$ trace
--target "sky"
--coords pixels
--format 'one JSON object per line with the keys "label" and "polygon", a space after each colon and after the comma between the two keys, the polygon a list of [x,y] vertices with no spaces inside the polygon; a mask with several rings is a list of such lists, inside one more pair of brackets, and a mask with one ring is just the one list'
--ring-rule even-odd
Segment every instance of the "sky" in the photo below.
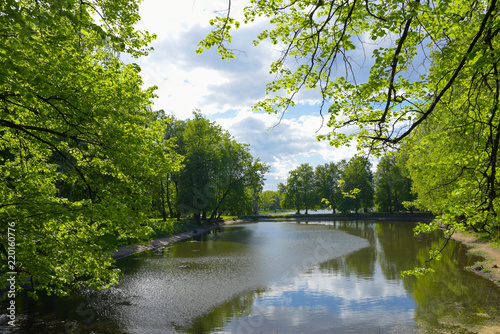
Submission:
{"label": "sky", "polygon": [[[280,50],[276,46],[263,44],[257,47],[253,46],[252,41],[265,26],[266,22],[257,22],[251,25],[242,25],[239,30],[234,30],[232,47],[238,50],[236,58],[230,61],[222,60],[214,50],[209,50],[200,55],[196,53],[197,45],[212,29],[208,22],[217,15],[226,15],[228,0],[144,0],[140,5],[141,20],[137,26],[138,30],[146,30],[157,35],[157,39],[151,44],[154,49],[148,56],[137,60],[125,59],[121,60],[137,63],[140,67],[145,87],[157,86],[154,110],[162,109],[182,120],[192,117],[193,110],[198,109],[210,120],[215,122],[228,131],[237,142],[249,144],[253,156],[270,165],[270,170],[266,175],[264,190],[277,190],[277,183],[285,183],[289,171],[306,162],[314,167],[318,165],[350,158],[355,154],[355,147],[334,148],[326,141],[317,142],[316,135],[325,134],[329,131],[325,125],[328,119],[321,116],[319,95],[312,91],[300,94],[297,100],[297,106],[283,114],[274,115],[252,110],[254,104],[265,97],[265,85],[274,78],[269,73],[271,63],[279,54]],[[247,1],[232,0],[231,13],[238,17]]]}

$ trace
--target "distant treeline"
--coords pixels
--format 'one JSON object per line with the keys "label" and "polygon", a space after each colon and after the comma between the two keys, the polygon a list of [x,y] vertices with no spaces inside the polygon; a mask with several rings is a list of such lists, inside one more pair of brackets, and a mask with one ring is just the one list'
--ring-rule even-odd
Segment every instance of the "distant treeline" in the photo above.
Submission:
{"label": "distant treeline", "polygon": [[415,199],[411,191],[411,181],[408,177],[404,165],[400,164],[393,155],[385,155],[380,161],[374,174],[371,169],[373,165],[365,158],[356,156],[348,161],[344,160],[337,163],[331,162],[323,165],[319,165],[314,168],[306,162],[290,172],[286,182],[278,185],[278,191],[264,191],[259,199],[259,207],[263,210],[275,211],[285,209],[290,209],[300,213],[303,209],[307,215],[308,210],[329,208],[334,213],[340,212],[345,213],[364,211],[389,212],[398,212],[406,209],[402,202],[410,202]]}

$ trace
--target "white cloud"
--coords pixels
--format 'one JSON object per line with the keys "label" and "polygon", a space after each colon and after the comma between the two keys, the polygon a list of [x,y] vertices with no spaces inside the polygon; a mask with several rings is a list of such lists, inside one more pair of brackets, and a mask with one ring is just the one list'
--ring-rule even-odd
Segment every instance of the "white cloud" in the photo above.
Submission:
{"label": "white cloud", "polygon": [[[233,31],[234,42],[230,47],[236,50],[237,58],[228,62],[221,59],[215,50],[209,50],[200,55],[196,54],[197,44],[210,32],[211,27],[208,22],[217,15],[225,15],[228,3],[226,0],[205,0],[175,1],[145,0],[140,6],[141,21],[137,28],[158,34],[158,38],[153,44],[154,49],[148,57],[139,60],[123,59],[138,63],[141,67],[145,87],[154,85],[158,86],[154,109],[162,109],[173,114],[180,119],[185,119],[191,116],[194,109],[199,108],[203,113],[229,131],[238,141],[250,144],[253,155],[270,164],[272,168],[267,176],[266,189],[276,189],[277,183],[286,181],[288,171],[303,163],[308,163],[314,167],[327,162],[349,158],[355,153],[353,148],[336,149],[325,142],[318,142],[315,136],[329,131],[325,125],[327,121],[319,115],[319,94],[314,91],[301,92],[298,96],[298,106],[289,110],[280,121],[281,115],[271,115],[251,112],[251,107],[258,101],[265,98],[265,85],[274,78],[269,72],[269,64],[279,55],[273,46],[263,44],[256,48],[252,44],[253,39],[267,24],[261,21]],[[248,2],[242,1],[232,1],[231,13],[237,15]]]}
{"label": "white cloud", "polygon": [[241,110],[235,117],[215,119],[215,121],[230,132],[238,141],[250,144],[253,156],[260,158],[271,166],[271,170],[267,175],[266,189],[275,190],[278,183],[285,182],[289,171],[304,163],[309,163],[312,167],[332,161],[337,162],[343,159],[349,159],[355,152],[355,148],[334,148],[325,141],[318,142],[316,136],[330,130],[324,126],[322,128],[323,121],[322,116],[305,115],[293,118],[294,111],[290,111],[290,116],[280,120],[280,115],[272,115],[260,113],[253,113],[247,110]]}

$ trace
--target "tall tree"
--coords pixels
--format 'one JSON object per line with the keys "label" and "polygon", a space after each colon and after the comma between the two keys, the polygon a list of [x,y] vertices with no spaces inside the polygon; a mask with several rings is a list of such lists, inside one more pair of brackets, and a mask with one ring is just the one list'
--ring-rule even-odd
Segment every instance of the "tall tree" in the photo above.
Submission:
{"label": "tall tree", "polygon": [[317,194],[320,199],[325,199],[328,201],[329,205],[333,212],[334,215],[342,197],[342,193],[339,182],[341,179],[341,175],[340,164],[332,162],[326,164],[317,166],[315,169],[315,174],[316,188]]}
{"label": "tall tree", "polygon": [[228,198],[239,198],[243,208],[248,207],[248,200],[253,201],[257,195],[262,189],[265,173],[268,169],[267,165],[252,157],[249,151],[248,145],[237,143],[231,135],[215,123],[209,121],[197,110],[193,119],[186,122],[182,134],[182,139],[185,155],[184,167],[181,172],[179,182],[179,207],[186,213],[192,213],[197,220],[208,219],[214,219],[222,210],[230,209],[236,211],[237,207],[234,203],[229,203]]}
{"label": "tall tree", "polygon": [[301,181],[298,173],[295,169],[289,172],[289,175],[285,184],[281,183],[278,184],[278,189],[280,193],[284,198],[282,202],[282,207],[286,209],[296,209],[296,214],[300,214],[300,211],[303,206],[301,193],[300,191],[301,185]]}
{"label": "tall tree", "polygon": [[[331,101],[329,109],[332,133],[324,138],[331,139],[333,144],[342,145],[356,138],[360,147],[375,149],[377,146],[398,144],[432,115],[437,105],[446,99],[446,94],[461,82],[471,89],[467,100],[472,101],[481,93],[474,87],[480,77],[493,76],[500,56],[497,51],[499,10],[497,0],[481,1],[450,0],[435,2],[389,0],[382,3],[366,1],[337,1],[280,0],[269,2],[253,0],[244,9],[244,23],[248,24],[262,17],[270,21],[270,28],[259,33],[254,41],[255,46],[266,40],[283,47],[283,51],[270,67],[276,78],[265,87],[270,96],[255,106],[270,112],[283,112],[293,105],[298,92],[303,89],[318,89],[324,100],[321,109]],[[210,21],[214,29],[199,45],[198,54],[216,45],[222,58],[234,58],[234,52],[226,46],[232,40],[230,32],[233,27],[238,28],[242,25],[231,16],[234,12],[228,11],[228,16],[219,16]],[[374,60],[357,64],[360,49]],[[352,125],[359,127],[361,131],[339,132],[334,131]]]}
{"label": "tall tree", "polygon": [[216,167],[218,163],[218,156],[220,153],[220,144],[222,140],[222,129],[218,126],[207,119],[198,111],[195,111],[193,119],[186,122],[182,136],[185,147],[185,165],[180,176],[179,193],[179,206],[184,213],[192,213],[197,221],[201,221],[202,217],[206,218],[207,212],[214,206],[215,198],[215,185],[214,180]]}
{"label": "tall tree", "polygon": [[275,210],[281,209],[281,204],[280,206],[281,199],[278,191],[266,190],[259,197],[259,207],[264,209],[267,210],[272,210],[277,211]]}
{"label": "tall tree", "polygon": [[343,193],[349,193],[355,189],[359,189],[359,192],[354,196],[343,196],[340,206],[342,211],[353,210],[357,213],[359,209],[363,208],[365,212],[369,211],[373,206],[373,198],[374,194],[373,183],[373,175],[370,169],[372,164],[365,158],[357,156],[351,158],[343,171],[342,178],[344,182],[343,189]]}
{"label": "tall tree", "polygon": [[[231,137],[227,134],[223,141],[220,154],[218,158],[218,167],[216,173],[215,184],[216,182],[215,206],[212,210],[210,218],[213,219],[227,206],[231,205],[232,212],[245,211],[245,204],[247,208],[262,190],[264,180],[263,176],[268,170],[268,166],[258,159],[254,160],[249,151],[248,145],[238,143]],[[238,200],[234,200],[237,195]]]}
{"label": "tall tree", "polygon": [[402,202],[410,202],[414,199],[411,190],[411,181],[405,174],[402,168],[406,168],[406,166],[398,164],[397,156],[393,154],[387,154],[381,158],[377,166],[377,170],[375,174],[375,202],[377,211],[386,212],[401,211],[404,207]]}
{"label": "tall tree", "polygon": [[[180,219],[181,211],[179,208],[179,186],[181,171],[175,170],[169,173],[166,178],[161,181],[163,181],[161,186],[164,188],[164,194],[166,198],[166,203],[168,207],[170,217]],[[165,115],[161,109],[159,118],[168,120],[167,124],[167,128],[165,132],[164,139],[174,141],[176,146],[176,152],[183,157],[186,155],[186,146],[183,140],[183,134],[186,122],[185,121],[176,119],[173,115]],[[165,211],[164,204],[162,210]]]}
{"label": "tall tree", "polygon": [[[169,163],[161,163],[162,168],[175,171],[180,165],[167,143],[160,145],[162,129],[152,121],[155,117],[149,109],[155,88],[143,89],[139,66],[122,64],[117,57],[121,51],[136,57],[147,53],[152,36],[134,29],[134,24],[139,21],[138,4],[132,1],[23,1],[5,0],[0,5],[0,199],[1,273],[17,272],[17,288],[29,281],[31,293],[41,290],[63,295],[78,287],[103,288],[116,282],[119,275],[108,252],[117,246],[101,236],[107,233],[118,235],[123,241],[130,238],[143,239],[148,233],[147,221],[151,200],[147,181],[154,175],[149,163],[168,159]],[[15,232],[16,261],[7,267],[9,232]]]}
{"label": "tall tree", "polygon": [[306,214],[308,214],[308,210],[318,206],[318,199],[315,186],[314,175],[314,171],[313,167],[306,163],[307,164],[302,164],[294,170],[290,171],[290,175],[287,179],[286,185],[281,184],[279,187],[281,192],[285,195],[284,203],[285,207],[293,207],[297,210],[297,214],[300,214],[300,209],[304,208]]}
{"label": "tall tree", "polygon": [[308,210],[313,208],[317,206],[318,200],[316,189],[315,184],[316,186],[314,171],[313,167],[307,163],[305,164],[301,164],[297,169],[301,179],[301,194],[303,198],[303,202],[305,210],[305,214],[308,214]]}

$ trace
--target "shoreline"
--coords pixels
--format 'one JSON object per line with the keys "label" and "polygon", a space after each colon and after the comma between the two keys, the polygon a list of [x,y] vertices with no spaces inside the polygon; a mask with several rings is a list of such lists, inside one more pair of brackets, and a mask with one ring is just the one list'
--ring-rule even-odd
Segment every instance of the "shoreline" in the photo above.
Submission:
{"label": "shoreline", "polygon": [[435,217],[434,215],[424,212],[416,212],[412,213],[386,213],[382,214],[372,213],[362,213],[340,214],[289,214],[285,215],[279,214],[257,215],[243,216],[233,221],[239,222],[245,222],[261,220],[262,221],[282,220],[291,221],[295,220],[302,221],[366,221],[368,220],[373,221],[416,222],[431,222]]}
{"label": "shoreline", "polygon": [[478,275],[491,281],[500,287],[500,248],[494,247],[490,243],[479,240],[475,235],[458,231],[453,234],[452,239],[462,243],[468,248],[467,252],[473,254],[486,258],[485,260],[474,264],[473,266],[468,268],[471,271]]}
{"label": "shoreline", "polygon": [[121,259],[129,256],[156,248],[161,247],[184,240],[189,239],[198,235],[206,234],[215,229],[222,227],[226,223],[221,223],[223,224],[216,225],[197,227],[197,233],[192,232],[184,232],[172,235],[171,237],[165,237],[151,240],[145,244],[141,244],[134,246],[121,246],[117,248],[117,250],[110,252],[115,260]]}

